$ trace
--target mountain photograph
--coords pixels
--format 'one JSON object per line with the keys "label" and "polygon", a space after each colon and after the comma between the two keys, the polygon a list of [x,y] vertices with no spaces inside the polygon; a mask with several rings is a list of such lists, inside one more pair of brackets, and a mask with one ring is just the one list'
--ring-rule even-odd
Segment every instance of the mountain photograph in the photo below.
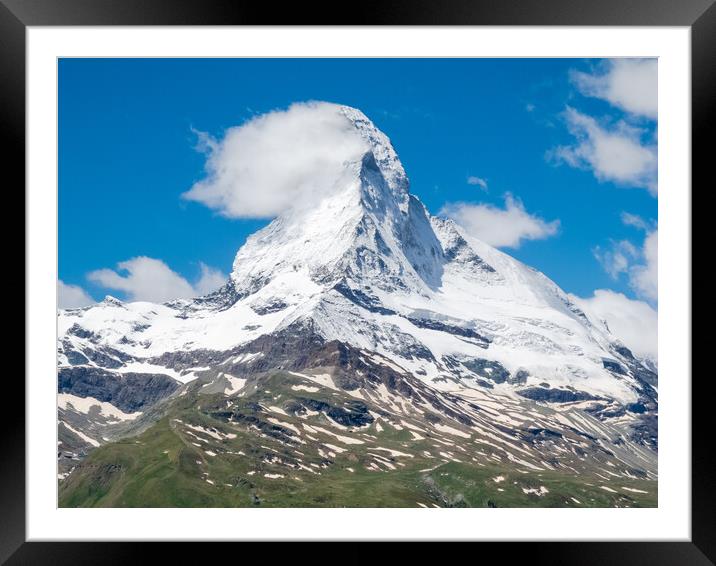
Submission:
{"label": "mountain photograph", "polygon": [[656,507],[658,502],[656,59],[472,60],[239,60],[67,59],[59,63],[59,269],[57,327],[57,471],[59,507]]}

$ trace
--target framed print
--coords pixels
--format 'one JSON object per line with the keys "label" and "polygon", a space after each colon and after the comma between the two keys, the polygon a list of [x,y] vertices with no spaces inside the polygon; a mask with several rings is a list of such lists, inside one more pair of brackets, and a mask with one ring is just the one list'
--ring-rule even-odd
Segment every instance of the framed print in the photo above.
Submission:
{"label": "framed print", "polygon": [[533,11],[518,3],[384,4],[363,21],[324,21],[327,11],[271,18],[255,7],[156,2],[118,5],[2,1],[3,121],[10,169],[26,191],[26,381],[10,380],[8,398],[25,409],[9,428],[3,490],[2,557],[10,563],[128,560],[141,541],[491,541],[485,552],[546,563],[711,563],[716,560],[712,463],[707,422],[710,385],[692,371],[691,185],[704,176],[714,88],[713,45],[716,11],[710,2],[583,5],[557,1]]}

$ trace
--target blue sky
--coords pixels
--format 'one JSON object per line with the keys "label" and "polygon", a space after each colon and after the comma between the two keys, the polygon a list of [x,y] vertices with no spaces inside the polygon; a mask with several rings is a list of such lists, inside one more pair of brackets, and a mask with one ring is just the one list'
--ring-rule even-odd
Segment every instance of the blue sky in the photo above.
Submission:
{"label": "blue sky", "polygon": [[509,193],[513,209],[544,229],[531,240],[518,234],[516,244],[502,249],[548,275],[566,291],[587,298],[604,288],[655,305],[655,265],[650,264],[648,241],[656,232],[657,208],[655,166],[655,89],[650,90],[652,71],[637,60],[620,65],[610,61],[565,59],[64,59],[59,61],[59,277],[65,284],[77,286],[97,300],[109,293],[124,298],[132,291],[89,274],[142,255],[160,260],[178,276],[194,283],[206,269],[229,273],[234,255],[247,236],[269,222],[265,219],[230,219],[180,196],[203,178],[206,155],[196,150],[198,130],[221,140],[224,131],[261,114],[307,100],[323,100],[358,107],[390,137],[411,180],[412,189],[434,215],[445,208],[469,223],[495,214],[499,226]]}

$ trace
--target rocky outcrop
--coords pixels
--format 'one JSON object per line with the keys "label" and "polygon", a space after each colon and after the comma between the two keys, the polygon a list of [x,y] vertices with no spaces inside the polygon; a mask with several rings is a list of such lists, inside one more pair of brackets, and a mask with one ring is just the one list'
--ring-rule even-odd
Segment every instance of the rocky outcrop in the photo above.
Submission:
{"label": "rocky outcrop", "polygon": [[178,389],[179,385],[175,380],[165,375],[159,374],[128,373],[122,374],[112,372],[89,366],[72,367],[62,368],[58,371],[58,392],[63,393],[70,393],[79,397],[92,397],[100,401],[106,401],[125,412],[130,413],[144,410],[158,401],[165,398]]}

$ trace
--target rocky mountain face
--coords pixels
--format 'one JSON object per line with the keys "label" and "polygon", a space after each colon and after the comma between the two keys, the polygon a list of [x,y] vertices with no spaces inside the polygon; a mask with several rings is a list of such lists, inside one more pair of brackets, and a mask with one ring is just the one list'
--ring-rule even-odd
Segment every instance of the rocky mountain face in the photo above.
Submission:
{"label": "rocky mountain face", "polygon": [[[186,493],[200,493],[213,505],[370,504],[334,494],[325,501],[293,500],[286,483],[321,485],[338,474],[347,485],[356,474],[416,474],[422,488],[397,504],[455,505],[455,495],[436,472],[444,467],[474,486],[476,472],[486,487],[463,504],[486,504],[633,505],[653,503],[646,494],[655,494],[657,434],[657,374],[600,325],[593,324],[552,280],[467,234],[451,221],[431,216],[409,187],[407,176],[389,140],[359,110],[337,107],[371,148],[358,161],[349,162],[327,197],[310,206],[290,210],[250,237],[238,252],[227,284],[208,296],[162,304],[124,303],[110,297],[92,307],[60,311],[58,350],[61,496],[67,505],[132,505],[125,497],[132,474],[143,478],[144,469],[122,469],[117,440],[125,450],[139,450],[149,466],[170,459],[168,471]],[[158,438],[168,446],[157,454],[145,452]],[[94,481],[107,487],[99,499],[87,499],[87,493],[97,493]],[[195,451],[194,467],[181,465]],[[500,485],[506,476],[515,477],[508,487]]]}

